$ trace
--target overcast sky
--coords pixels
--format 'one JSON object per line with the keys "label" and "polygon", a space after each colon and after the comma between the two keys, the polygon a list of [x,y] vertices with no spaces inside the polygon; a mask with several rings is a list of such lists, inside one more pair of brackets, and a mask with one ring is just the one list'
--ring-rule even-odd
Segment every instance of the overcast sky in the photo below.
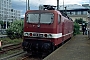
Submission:
{"label": "overcast sky", "polygon": [[[57,0],[29,0],[30,2],[29,6],[30,4],[30,8],[31,10],[38,9],[39,4],[40,5],[45,5],[43,4],[47,5],[45,4],[50,5],[55,5],[56,6],[57,4]],[[11,0],[12,2],[12,8],[16,9],[21,11],[21,17],[23,17],[26,10],[26,0]],[[88,3],[89,5],[90,1],[90,0],[64,0],[64,3],[65,5],[70,4],[79,4],[77,5],[86,4]],[[63,5],[63,0],[59,0],[59,5]]]}

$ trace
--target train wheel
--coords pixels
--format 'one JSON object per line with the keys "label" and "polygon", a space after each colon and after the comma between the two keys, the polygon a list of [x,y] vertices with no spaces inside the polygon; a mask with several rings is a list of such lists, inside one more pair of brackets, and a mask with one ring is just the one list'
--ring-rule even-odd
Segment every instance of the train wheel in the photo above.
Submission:
{"label": "train wheel", "polygon": [[55,50],[55,46],[53,46],[53,52]]}
{"label": "train wheel", "polygon": [[60,44],[63,45],[65,42],[64,41]]}
{"label": "train wheel", "polygon": [[52,53],[55,49],[55,46],[53,44],[51,51]]}
{"label": "train wheel", "polygon": [[33,54],[29,51],[27,51],[27,55],[31,56]]}

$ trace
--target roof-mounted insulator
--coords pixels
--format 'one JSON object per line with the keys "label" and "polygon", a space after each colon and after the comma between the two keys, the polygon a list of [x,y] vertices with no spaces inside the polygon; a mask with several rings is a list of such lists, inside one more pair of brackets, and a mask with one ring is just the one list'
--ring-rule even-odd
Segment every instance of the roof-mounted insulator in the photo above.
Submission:
{"label": "roof-mounted insulator", "polygon": [[55,10],[55,7],[57,6],[47,5],[43,5],[45,11],[46,10]]}

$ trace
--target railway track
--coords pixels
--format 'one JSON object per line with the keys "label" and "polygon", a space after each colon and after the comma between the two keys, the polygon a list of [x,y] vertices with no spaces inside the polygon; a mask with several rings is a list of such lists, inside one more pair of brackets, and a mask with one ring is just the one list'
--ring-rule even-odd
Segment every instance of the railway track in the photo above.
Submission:
{"label": "railway track", "polygon": [[13,50],[20,48],[21,48],[21,43],[17,44],[8,45],[3,47],[2,46],[2,51],[1,49],[0,54],[4,53],[8,51]]}
{"label": "railway track", "polygon": [[[26,52],[23,52],[23,51],[15,54],[12,54],[12,55],[6,56],[6,57],[0,58],[0,60],[10,60],[10,59],[13,60],[12,58],[14,58],[17,57],[17,59],[16,60],[43,60],[43,59],[37,56],[32,56],[27,54]],[[19,56],[19,55],[22,55],[22,56]],[[21,57],[20,59],[19,57]],[[15,60],[15,59],[14,60]]]}
{"label": "railway track", "polygon": [[26,56],[21,59],[22,60],[42,60],[42,58],[34,56]]}
{"label": "railway track", "polygon": [[23,52],[21,52],[14,54],[1,58],[0,59],[1,60],[9,60],[9,59],[17,56],[22,54],[26,54],[26,53],[22,51]]}
{"label": "railway track", "polygon": [[27,57],[24,57],[20,60],[27,60],[28,57],[29,59],[29,56],[25,56]]}
{"label": "railway track", "polygon": [[[19,52],[15,54],[10,55],[2,58],[0,58],[0,60],[8,60],[10,59],[19,56],[19,55],[24,55],[23,57],[20,58],[19,60],[43,60],[40,58],[35,56],[28,55],[26,52],[23,52],[23,51],[22,52]],[[12,44],[2,47],[2,50],[0,51],[0,54],[2,54],[11,50],[15,50],[15,49],[18,49],[21,48],[21,43],[18,44]],[[25,55],[24,54],[25,54]]]}
{"label": "railway track", "polygon": [[28,54],[23,55],[20,60],[43,60],[43,57],[42,56],[38,54],[34,55],[30,54],[26,53]]}

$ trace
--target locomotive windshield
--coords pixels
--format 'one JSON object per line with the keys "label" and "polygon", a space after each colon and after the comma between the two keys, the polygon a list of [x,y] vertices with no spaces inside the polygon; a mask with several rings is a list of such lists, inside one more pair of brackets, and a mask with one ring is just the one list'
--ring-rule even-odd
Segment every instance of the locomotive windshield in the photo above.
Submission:
{"label": "locomotive windshield", "polygon": [[45,23],[46,24],[53,23],[54,15],[53,13],[40,13],[42,14],[36,13],[31,13],[27,14],[27,22],[30,23]]}

